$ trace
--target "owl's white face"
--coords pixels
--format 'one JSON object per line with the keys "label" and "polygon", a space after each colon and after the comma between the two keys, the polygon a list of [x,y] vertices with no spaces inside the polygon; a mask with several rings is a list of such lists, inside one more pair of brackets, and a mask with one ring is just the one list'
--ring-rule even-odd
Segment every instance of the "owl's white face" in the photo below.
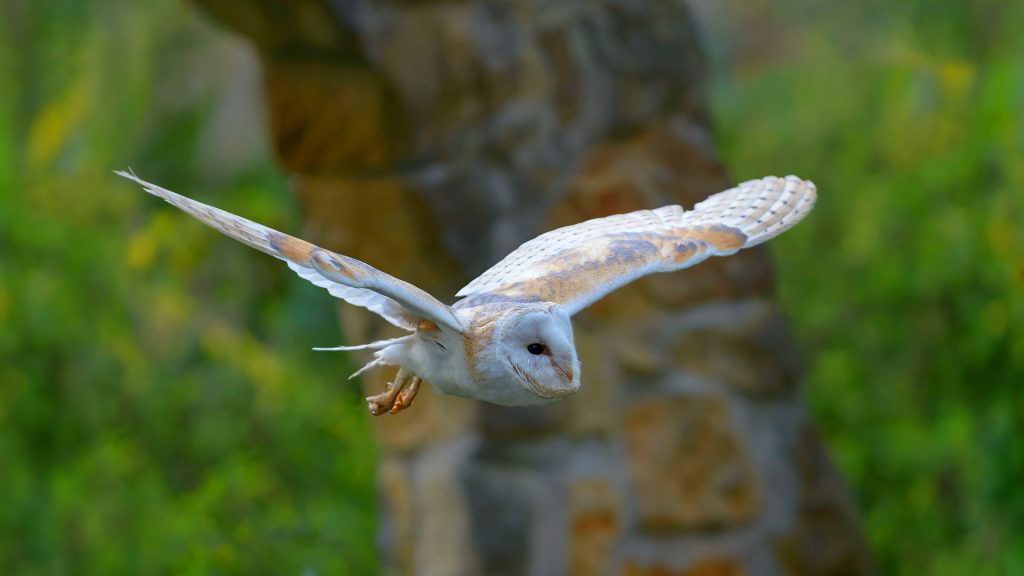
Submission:
{"label": "owl's white face", "polygon": [[549,304],[535,308],[527,308],[509,318],[498,337],[501,355],[508,365],[513,379],[533,394],[543,399],[554,399],[574,393],[580,388],[580,368],[574,344],[571,322],[568,315],[561,306]]}

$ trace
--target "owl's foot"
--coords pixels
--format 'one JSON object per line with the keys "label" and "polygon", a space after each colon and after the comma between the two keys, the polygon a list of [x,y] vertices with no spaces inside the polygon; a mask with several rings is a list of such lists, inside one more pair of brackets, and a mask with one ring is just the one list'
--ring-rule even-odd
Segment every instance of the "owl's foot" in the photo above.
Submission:
{"label": "owl's foot", "polygon": [[413,376],[406,387],[400,392],[389,412],[393,414],[410,407],[419,390],[422,380],[419,376]]}
{"label": "owl's foot", "polygon": [[366,397],[370,413],[375,416],[379,416],[388,413],[394,414],[409,407],[416,395],[422,381],[418,376],[414,376],[404,368],[400,368],[393,382],[388,383],[385,391],[380,394]]}

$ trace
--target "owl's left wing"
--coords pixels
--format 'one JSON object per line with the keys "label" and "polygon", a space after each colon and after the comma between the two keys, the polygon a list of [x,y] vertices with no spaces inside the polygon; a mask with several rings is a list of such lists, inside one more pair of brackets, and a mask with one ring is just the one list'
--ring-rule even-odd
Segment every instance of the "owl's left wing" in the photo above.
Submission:
{"label": "owl's left wing", "polygon": [[570,315],[580,311],[621,286],[648,274],[679,270],[696,264],[712,256],[724,256],[769,240],[796,224],[812,209],[817,191],[812,182],[789,176],[785,178],[770,177],[749,181],[709,197],[687,212],[677,205],[598,218],[545,233],[524,244],[462,289],[456,296],[467,298],[459,303],[466,306],[495,301],[547,301],[560,303]]}
{"label": "owl's left wing", "polygon": [[351,304],[369,309],[400,328],[415,330],[420,320],[425,319],[461,332],[462,328],[451,308],[417,287],[378,270],[363,262],[322,248],[223,210],[201,203],[145,181],[130,172],[114,172],[141,185],[145,191],[164,200],[209,226],[249,246],[282,260],[301,277],[315,285],[326,289],[333,295]]}

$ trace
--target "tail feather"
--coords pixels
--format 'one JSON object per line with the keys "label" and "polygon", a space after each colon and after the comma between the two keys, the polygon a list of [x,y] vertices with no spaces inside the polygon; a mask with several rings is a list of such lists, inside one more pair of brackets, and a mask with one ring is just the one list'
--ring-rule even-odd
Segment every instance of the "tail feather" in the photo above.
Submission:
{"label": "tail feather", "polygon": [[354,378],[364,372],[372,368],[377,366],[381,366],[386,364],[382,358],[376,357],[371,361],[366,364],[362,367],[350,375],[348,378],[350,380]]}
{"label": "tail feather", "polygon": [[400,337],[377,341],[365,344],[349,346],[325,347],[316,347],[312,350],[319,351],[347,351],[371,349],[376,350],[382,349],[393,344],[409,339],[412,335],[407,335]]}
{"label": "tail feather", "polygon": [[340,346],[328,348],[313,348],[313,350],[320,351],[342,351],[363,350],[370,349],[375,350],[373,359],[348,377],[351,379],[374,367],[393,364],[393,361],[386,359],[382,353],[386,348],[405,342],[414,337],[414,334],[404,336],[390,339],[382,340],[360,345],[346,346]]}

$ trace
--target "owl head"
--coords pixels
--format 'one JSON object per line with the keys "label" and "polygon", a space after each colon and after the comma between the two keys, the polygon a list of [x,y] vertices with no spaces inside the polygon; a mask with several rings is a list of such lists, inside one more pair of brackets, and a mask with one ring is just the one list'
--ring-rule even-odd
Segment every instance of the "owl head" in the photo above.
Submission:
{"label": "owl head", "polygon": [[539,398],[551,400],[574,393],[580,388],[580,364],[576,353],[569,316],[560,305],[549,303],[537,303],[522,307],[509,315],[501,327],[498,336],[499,353],[507,363],[513,379]]}

